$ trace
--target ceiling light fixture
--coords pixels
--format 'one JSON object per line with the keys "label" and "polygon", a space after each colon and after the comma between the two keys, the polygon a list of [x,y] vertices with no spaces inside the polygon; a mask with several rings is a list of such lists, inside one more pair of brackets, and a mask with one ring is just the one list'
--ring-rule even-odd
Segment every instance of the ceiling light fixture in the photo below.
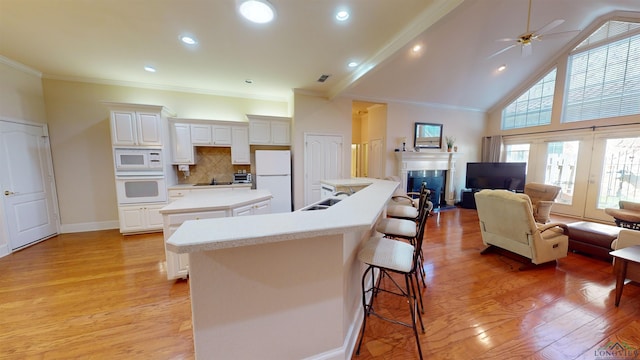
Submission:
{"label": "ceiling light fixture", "polygon": [[348,62],[348,67],[352,68],[357,66],[359,64],[356,62],[350,62],[349,64]]}
{"label": "ceiling light fixture", "polygon": [[267,23],[273,20],[275,16],[275,11],[272,5],[268,1],[264,0],[247,0],[241,2],[238,9],[241,15],[251,22],[262,24]]}
{"label": "ceiling light fixture", "polygon": [[346,21],[350,16],[349,12],[346,10],[341,10],[337,12],[335,18],[339,21]]}
{"label": "ceiling light fixture", "polygon": [[498,72],[502,72],[502,71],[506,70],[507,66],[503,64],[504,65],[500,65],[497,69]]}
{"label": "ceiling light fixture", "polygon": [[422,47],[420,44],[419,44],[412,46],[412,51],[415,53],[417,53],[421,51]]}
{"label": "ceiling light fixture", "polygon": [[145,67],[144,65],[144,70],[148,72],[155,73],[156,71],[156,70],[153,66],[147,65]]}
{"label": "ceiling light fixture", "polygon": [[185,44],[190,45],[194,45],[198,44],[198,42],[195,38],[188,35],[181,35],[179,39],[182,42]]}

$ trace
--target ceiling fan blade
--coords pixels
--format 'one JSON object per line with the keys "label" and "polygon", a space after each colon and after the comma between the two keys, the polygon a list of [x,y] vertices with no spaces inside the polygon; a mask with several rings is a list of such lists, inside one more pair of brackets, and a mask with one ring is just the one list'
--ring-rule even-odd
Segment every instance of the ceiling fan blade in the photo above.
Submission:
{"label": "ceiling fan blade", "polygon": [[489,56],[487,59],[490,59],[511,49],[518,45],[517,44],[513,44],[496,52]]}
{"label": "ceiling fan blade", "polygon": [[527,57],[531,55],[532,53],[532,44],[530,43],[527,43],[522,45],[521,49],[522,57]]}
{"label": "ceiling fan blade", "polygon": [[495,40],[497,42],[516,42],[519,40],[515,38],[504,38]]}
{"label": "ceiling fan blade", "polygon": [[538,34],[537,38],[535,39],[540,40],[543,38],[555,38],[565,36],[574,36],[578,34],[581,30],[574,30],[570,31],[567,31],[554,33],[544,34]]}
{"label": "ceiling fan blade", "polygon": [[552,21],[538,30],[533,32],[537,35],[539,36],[544,34],[563,23],[566,20],[562,19],[557,19]]}

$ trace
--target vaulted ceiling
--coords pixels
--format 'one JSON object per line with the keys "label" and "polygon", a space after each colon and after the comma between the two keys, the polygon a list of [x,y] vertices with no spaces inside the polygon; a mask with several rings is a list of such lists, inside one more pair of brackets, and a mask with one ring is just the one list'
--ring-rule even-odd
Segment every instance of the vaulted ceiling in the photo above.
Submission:
{"label": "vaulted ceiling", "polygon": [[[251,24],[238,15],[237,0],[104,0],[0,0],[0,54],[4,62],[21,64],[40,72],[47,78],[98,82],[211,94],[288,101],[293,90],[329,97],[344,95],[354,99],[374,102],[399,101],[486,111],[578,41],[581,36],[577,30],[587,29],[592,22],[610,13],[640,16],[640,0],[531,0],[530,31],[537,30],[557,19],[565,20],[550,31],[566,33],[534,42],[532,55],[523,57],[518,46],[497,55],[493,54],[513,43],[495,41],[504,38],[516,38],[526,32],[530,0],[270,0],[278,15],[270,24]],[[199,42],[189,47],[178,40],[181,34],[193,35]],[[351,16],[346,22],[337,21],[334,14],[340,9],[349,9]],[[145,65],[154,66],[158,72],[150,73],[142,70]],[[495,69],[504,63],[508,68],[499,74]],[[423,47],[417,53],[411,50],[416,43]],[[330,75],[324,83],[316,81],[323,75]],[[348,62],[355,62],[359,65],[350,69]]]}

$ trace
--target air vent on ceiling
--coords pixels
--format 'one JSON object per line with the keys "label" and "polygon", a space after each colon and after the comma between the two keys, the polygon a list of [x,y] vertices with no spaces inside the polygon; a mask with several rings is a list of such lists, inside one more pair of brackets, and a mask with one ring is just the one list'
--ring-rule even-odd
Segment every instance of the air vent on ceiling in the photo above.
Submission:
{"label": "air vent on ceiling", "polygon": [[331,75],[324,74],[320,76],[317,81],[322,83],[326,81],[329,77]]}

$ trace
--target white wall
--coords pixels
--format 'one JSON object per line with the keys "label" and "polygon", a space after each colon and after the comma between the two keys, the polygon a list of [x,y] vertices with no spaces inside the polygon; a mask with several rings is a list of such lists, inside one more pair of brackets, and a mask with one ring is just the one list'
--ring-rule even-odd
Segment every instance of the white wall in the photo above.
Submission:
{"label": "white wall", "polygon": [[[0,119],[25,122],[42,123],[46,123],[44,100],[40,74],[35,71],[11,62],[4,58],[0,57]],[[6,227],[4,210],[4,196],[0,196],[0,257],[8,254],[10,250],[8,231]],[[0,189],[4,190],[0,183]],[[0,146],[4,146],[1,142]]]}
{"label": "white wall", "polygon": [[145,104],[166,106],[181,117],[237,121],[247,121],[244,114],[255,114],[279,116],[289,116],[287,103],[270,101],[234,98],[129,87],[44,79],[43,86],[60,210],[62,228],[62,232],[85,229],[116,228],[118,219],[109,123],[109,112],[103,101]]}
{"label": "white wall", "polygon": [[304,133],[342,135],[344,141],[343,146],[343,177],[349,177],[351,160],[350,146],[351,142],[351,124],[352,120],[350,99],[340,98],[329,100],[325,98],[306,94],[294,94],[294,107],[292,137],[293,179],[294,189],[293,193],[294,209],[302,208],[304,204]]}
{"label": "white wall", "polygon": [[[399,170],[393,150],[400,146],[398,139],[407,137],[407,149],[413,148],[414,130],[414,122],[436,123],[443,124],[443,146],[445,136],[452,136],[456,138],[456,145],[458,149],[454,179],[455,197],[459,200],[461,190],[465,184],[466,162],[480,161],[481,151],[481,142],[485,132],[486,120],[485,114],[480,112],[415,104],[397,103],[387,103],[387,150],[386,169],[387,175],[399,175]],[[429,151],[446,151],[446,146],[442,149]]]}

